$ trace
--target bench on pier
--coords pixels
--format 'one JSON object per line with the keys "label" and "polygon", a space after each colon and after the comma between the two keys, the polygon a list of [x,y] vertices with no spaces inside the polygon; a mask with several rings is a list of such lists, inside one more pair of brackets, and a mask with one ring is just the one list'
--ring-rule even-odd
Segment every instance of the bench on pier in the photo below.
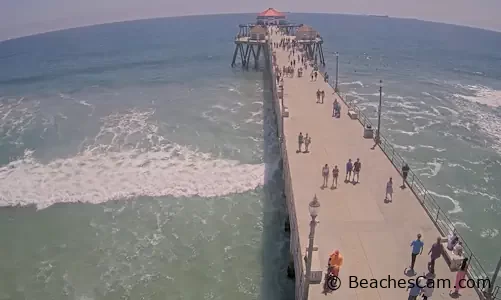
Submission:
{"label": "bench on pier", "polygon": [[283,109],[282,116],[286,118],[289,117],[289,110],[288,108],[284,106]]}
{"label": "bench on pier", "polygon": [[[318,250],[318,246],[314,245],[313,247],[312,256],[312,261],[310,279],[310,283],[313,284],[320,284],[322,281],[323,270],[320,257]],[[304,261],[305,263],[304,267],[304,270],[306,270],[306,258],[308,251],[308,247],[306,247],[305,252],[305,257]]]}
{"label": "bench on pier", "polygon": [[451,271],[457,271],[461,267],[462,261],[466,258],[462,255],[457,255],[452,251],[447,248],[447,238],[443,238],[442,241],[442,250],[444,257],[446,260],[448,264]]}
{"label": "bench on pier", "polygon": [[348,115],[351,119],[356,120],[358,119],[358,113],[356,111],[352,110],[348,110]]}

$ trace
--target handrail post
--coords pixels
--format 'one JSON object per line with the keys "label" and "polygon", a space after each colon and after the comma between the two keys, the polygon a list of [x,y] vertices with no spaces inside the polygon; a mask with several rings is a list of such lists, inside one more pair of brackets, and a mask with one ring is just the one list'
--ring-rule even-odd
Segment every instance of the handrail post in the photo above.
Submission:
{"label": "handrail post", "polygon": [[500,257],[493,275],[491,280],[490,280],[488,289],[487,294],[488,299],[491,299],[494,286],[500,270],[501,268],[501,257]]}

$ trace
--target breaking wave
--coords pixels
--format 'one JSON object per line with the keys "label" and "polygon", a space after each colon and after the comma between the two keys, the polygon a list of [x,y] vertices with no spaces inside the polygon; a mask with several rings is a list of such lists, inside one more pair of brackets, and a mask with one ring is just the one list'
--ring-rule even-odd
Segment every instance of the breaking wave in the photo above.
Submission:
{"label": "breaking wave", "polygon": [[26,150],[23,157],[0,167],[0,206],[35,205],[40,209],[61,202],[78,202],[99,203],[111,200],[126,199],[139,196],[160,196],[171,195],[176,197],[193,196],[211,197],[243,192],[254,189],[264,184],[265,164],[243,164],[237,161],[221,159],[169,141],[159,133],[159,125],[150,120],[155,110],[145,111],[134,109],[124,113],[116,113],[103,118],[99,133],[93,138],[82,142],[81,151],[72,157],[55,159],[47,163],[37,161],[32,150]]}

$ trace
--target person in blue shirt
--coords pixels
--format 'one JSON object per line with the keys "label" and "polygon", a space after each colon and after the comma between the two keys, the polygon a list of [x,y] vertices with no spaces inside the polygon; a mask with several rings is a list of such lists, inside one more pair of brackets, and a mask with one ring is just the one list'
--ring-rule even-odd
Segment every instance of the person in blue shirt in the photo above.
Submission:
{"label": "person in blue shirt", "polygon": [[411,242],[410,246],[412,247],[411,260],[411,264],[410,268],[413,272],[417,255],[421,255],[423,250],[424,244],[421,240],[421,234],[417,234],[417,239]]}
{"label": "person in blue shirt", "polygon": [[420,294],[422,290],[422,288],[418,282],[414,282],[416,283],[411,283],[407,288],[407,290],[409,290],[408,300],[416,300],[417,298]]}

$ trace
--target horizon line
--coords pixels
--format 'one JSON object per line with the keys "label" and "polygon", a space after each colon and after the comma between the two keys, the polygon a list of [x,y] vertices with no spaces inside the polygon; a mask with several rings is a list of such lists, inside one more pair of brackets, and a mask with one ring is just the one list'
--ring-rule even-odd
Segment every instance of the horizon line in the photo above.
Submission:
{"label": "horizon line", "polygon": [[[109,21],[99,23],[85,24],[72,27],[58,28],[24,35],[16,36],[0,40],[0,44],[4,42],[40,35],[67,30],[97,26],[103,25],[125,23],[130,22],[161,19],[172,18],[194,17],[201,16],[210,16],[233,15],[242,15],[259,14],[259,12],[247,12],[243,13],[227,12],[222,12],[220,13],[194,14],[187,14],[168,16],[156,16],[141,18],[137,18]],[[391,19],[412,20],[429,23],[454,26],[487,31],[497,33],[501,33],[501,29],[487,28],[461,24],[451,23],[408,17],[402,17],[387,15],[383,16]],[[368,17],[379,17],[384,15],[348,13],[336,13],[314,12],[306,12],[280,11],[286,14],[310,14],[333,15]],[[40,21],[35,23],[41,23]]]}

